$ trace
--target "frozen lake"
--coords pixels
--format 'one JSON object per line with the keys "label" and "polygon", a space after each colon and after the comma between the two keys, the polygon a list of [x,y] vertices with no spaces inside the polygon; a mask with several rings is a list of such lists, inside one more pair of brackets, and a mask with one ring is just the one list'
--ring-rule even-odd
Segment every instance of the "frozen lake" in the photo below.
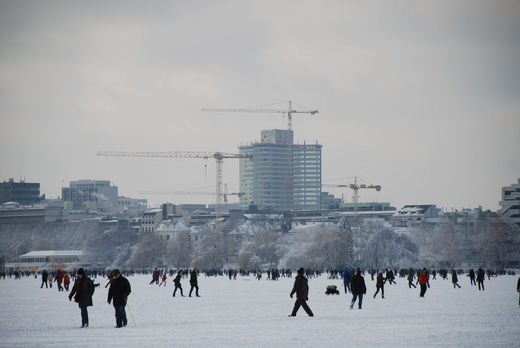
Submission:
{"label": "frozen lake", "polygon": [[[428,346],[479,347],[520,347],[520,310],[516,288],[518,276],[502,276],[485,281],[486,291],[480,293],[475,286],[470,286],[468,277],[460,275],[462,289],[453,289],[450,278],[433,280],[424,298],[419,298],[419,289],[409,289],[405,278],[397,278],[397,285],[385,285],[385,299],[372,298],[376,286],[367,273],[365,280],[368,288],[362,310],[349,308],[351,296],[343,294],[341,280],[329,280],[325,275],[309,280],[309,305],[316,316],[309,318],[301,307],[296,318],[288,317],[295,301],[289,297],[294,279],[281,278],[277,281],[238,276],[236,281],[224,277],[199,277],[200,298],[188,297],[189,281],[184,277],[182,283],[186,297],[172,297],[173,287],[172,278],[168,278],[167,288],[149,284],[151,276],[139,275],[128,277],[132,287],[127,312],[129,323],[126,328],[115,329],[114,308],[107,303],[106,279],[96,278],[101,283],[94,295],[94,306],[89,308],[90,327],[81,330],[80,310],[75,302],[69,302],[67,292],[58,292],[56,285],[51,289],[40,289],[40,279],[29,278],[0,280],[0,347],[101,347],[114,346],[137,347],[159,346],[224,347],[339,347],[343,346],[382,347]],[[328,284],[336,284],[341,291],[339,296],[328,296],[323,293]]]}

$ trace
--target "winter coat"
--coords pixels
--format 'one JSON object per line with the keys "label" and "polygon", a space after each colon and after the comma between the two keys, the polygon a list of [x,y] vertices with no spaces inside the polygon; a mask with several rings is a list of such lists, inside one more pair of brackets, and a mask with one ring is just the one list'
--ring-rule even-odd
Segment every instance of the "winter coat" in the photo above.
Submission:
{"label": "winter coat", "polygon": [[343,277],[343,281],[346,285],[347,284],[351,281],[351,273],[346,269],[345,269],[342,276]]}
{"label": "winter coat", "polygon": [[458,281],[458,277],[456,271],[453,271],[452,274],[452,283],[457,283]]}
{"label": "winter coat", "polygon": [[471,279],[475,279],[475,273],[473,269],[471,269],[469,273],[470,280]]}
{"label": "winter coat", "polygon": [[91,306],[93,305],[92,298],[94,291],[94,285],[91,279],[83,275],[81,280],[78,276],[69,295],[69,299],[70,301],[74,295],[74,301],[77,302],[79,307]]}
{"label": "winter coat", "polygon": [[377,276],[376,283],[376,287],[381,288],[383,287],[386,280],[383,276],[382,272],[381,274],[380,272]]}
{"label": "winter coat", "polygon": [[421,271],[419,274],[418,279],[418,283],[422,285],[426,284],[429,278],[429,274],[425,271]]}
{"label": "winter coat", "polygon": [[174,279],[173,281],[175,285],[176,286],[180,287],[181,285],[181,280],[182,276],[181,274],[177,274],[177,275]]}
{"label": "winter coat", "polygon": [[308,300],[308,280],[301,274],[300,274],[295,277],[295,280],[293,288],[290,294],[291,297],[296,293],[297,300],[301,300],[306,301]]}
{"label": "winter coat", "polygon": [[192,270],[190,274],[190,285],[196,286],[198,285],[197,276],[197,272],[194,270]]}
{"label": "winter coat", "polygon": [[47,281],[48,275],[48,273],[45,269],[42,273],[42,281],[45,282]]}
{"label": "winter coat", "polygon": [[113,301],[113,306],[116,307],[125,306],[128,296],[131,292],[131,287],[129,281],[121,275],[117,278],[113,278],[110,284],[110,287],[108,293],[108,302]]}
{"label": "winter coat", "polygon": [[477,275],[477,281],[480,282],[484,281],[485,275],[485,274],[484,270],[480,269],[479,268]]}
{"label": "winter coat", "polygon": [[408,278],[407,278],[409,282],[413,282],[415,275],[415,271],[412,269],[413,270],[409,270],[408,274]]}
{"label": "winter coat", "polygon": [[366,293],[366,287],[365,283],[364,278],[361,274],[361,272],[357,272],[352,278],[351,283],[351,290],[353,294],[357,294],[357,295]]}

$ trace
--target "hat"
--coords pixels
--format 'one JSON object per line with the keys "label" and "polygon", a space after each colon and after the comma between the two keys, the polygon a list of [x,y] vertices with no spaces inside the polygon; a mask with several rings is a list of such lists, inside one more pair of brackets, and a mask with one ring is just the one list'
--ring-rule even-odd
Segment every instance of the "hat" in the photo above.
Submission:
{"label": "hat", "polygon": [[304,269],[302,268],[301,268],[297,270],[297,273],[302,274],[304,273]]}
{"label": "hat", "polygon": [[83,268],[79,268],[77,272],[78,275],[82,274],[83,276],[85,273]]}
{"label": "hat", "polygon": [[113,275],[116,275],[121,274],[119,270],[120,269],[115,269],[112,271]]}

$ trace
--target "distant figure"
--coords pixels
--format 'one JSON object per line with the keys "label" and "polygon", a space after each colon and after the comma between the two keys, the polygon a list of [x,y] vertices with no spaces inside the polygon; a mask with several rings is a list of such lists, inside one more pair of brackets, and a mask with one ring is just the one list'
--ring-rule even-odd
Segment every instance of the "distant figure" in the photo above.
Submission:
{"label": "distant figure", "polygon": [[475,280],[476,276],[474,270],[472,269],[470,269],[468,276],[470,279],[470,283],[471,285],[475,285],[476,286],[477,284]]}
{"label": "distant figure", "polygon": [[409,288],[413,287],[416,288],[416,284],[415,286],[413,283],[415,276],[415,269],[414,271],[411,267],[408,272],[408,282]]}
{"label": "distant figure", "polygon": [[452,279],[453,287],[456,288],[456,287],[461,288],[461,287],[458,283],[458,279],[457,272],[453,269],[452,268],[451,275],[452,275]]}
{"label": "distant figure", "polygon": [[383,276],[383,274],[382,270],[379,270],[376,280],[376,289],[377,289],[374,295],[372,296],[375,298],[379,291],[380,290],[381,290],[382,298],[384,298],[384,284],[386,280]]}
{"label": "distant figure", "polygon": [[[174,298],[176,293],[177,289],[180,289],[181,296],[185,296],[183,294],[183,290],[181,284],[182,272],[183,271],[179,270],[177,275],[173,280],[175,288],[174,287],[173,296]],[[191,293],[190,291],[190,295],[191,297]]]}
{"label": "distant figure", "polygon": [[190,276],[190,281],[191,289],[190,287],[189,297],[191,297],[193,289],[195,288],[196,290],[196,297],[200,297],[199,294],[199,290],[197,276],[197,268],[195,268],[191,271]]}
{"label": "distant figure", "polygon": [[58,268],[55,278],[56,283],[57,281],[58,291],[64,291],[64,289],[62,285],[63,281],[63,273]]}
{"label": "distant figure", "polygon": [[44,283],[47,289],[48,287],[48,272],[45,270],[43,270],[42,275],[42,280],[41,287],[39,288],[43,288]]}
{"label": "distant figure", "polygon": [[427,285],[429,277],[429,275],[425,268],[423,268],[419,274],[417,282],[420,286],[420,297],[424,297],[425,293],[427,289]]}
{"label": "distant figure", "polygon": [[386,271],[386,279],[389,283],[389,285],[394,284],[396,284],[395,279],[394,281],[395,277],[394,273],[391,269]]}
{"label": "distant figure", "polygon": [[107,303],[110,304],[112,300],[115,311],[116,323],[116,327],[120,328],[127,325],[128,321],[127,320],[125,308],[127,302],[127,298],[131,291],[131,287],[129,281],[124,277],[123,277],[118,269],[114,269],[112,273],[113,276],[108,293]]}
{"label": "distant figure", "polygon": [[93,305],[92,298],[95,288],[93,283],[91,279],[86,276],[83,268],[80,268],[77,273],[77,278],[71,291],[69,295],[69,300],[70,302],[74,296],[75,303],[76,301],[81,310],[82,324],[82,328],[89,326],[89,321],[87,307]]}
{"label": "distant figure", "polygon": [[482,268],[479,268],[478,272],[477,270],[477,279],[479,291],[481,290],[484,291],[484,285],[485,273],[483,269]]}
{"label": "distant figure", "polygon": [[363,295],[366,294],[366,287],[365,283],[364,278],[361,274],[361,269],[357,267],[356,274],[352,277],[351,284],[351,291],[353,295],[352,301],[351,302],[350,309],[352,309],[357,299],[358,297],[359,299],[358,304],[358,308],[361,309],[362,305]]}
{"label": "distant figure", "polygon": [[166,282],[167,276],[165,271],[162,276],[161,283],[158,285],[160,286],[164,284],[165,288],[166,286]]}
{"label": "distant figure", "polygon": [[344,290],[346,295],[349,292],[351,292],[350,288],[350,284],[352,276],[348,269],[346,267],[342,275],[344,286]]}
{"label": "distant figure", "polygon": [[157,267],[156,267],[153,272],[152,275],[152,279],[150,283],[148,284],[150,285],[154,283],[158,284],[159,282],[159,271]]}
{"label": "distant figure", "polygon": [[520,305],[520,276],[517,282],[517,292],[519,292],[519,307]]}
{"label": "distant figure", "polygon": [[259,269],[257,272],[257,276],[256,274],[257,280],[261,280],[262,276],[262,271]]}
{"label": "distant figure", "polygon": [[65,271],[63,277],[63,281],[65,290],[68,292],[69,290],[70,281],[70,277],[68,273],[66,272],[68,271]]}
{"label": "distant figure", "polygon": [[310,317],[314,316],[312,311],[309,307],[306,302],[308,299],[308,281],[303,274],[305,269],[302,268],[298,269],[293,288],[290,294],[291,299],[296,292],[296,300],[292,312],[289,316],[295,317],[297,312],[301,306]]}

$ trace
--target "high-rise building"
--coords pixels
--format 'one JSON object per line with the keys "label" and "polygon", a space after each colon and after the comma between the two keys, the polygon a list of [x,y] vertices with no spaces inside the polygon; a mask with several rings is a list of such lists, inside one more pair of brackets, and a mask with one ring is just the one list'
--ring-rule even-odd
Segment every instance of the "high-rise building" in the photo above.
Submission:
{"label": "high-rise building", "polygon": [[118,186],[110,186],[110,181],[100,180],[79,180],[79,181],[70,181],[70,187],[62,187],[62,199],[64,202],[64,208],[67,210],[87,209],[92,210],[99,210],[116,211],[118,208]]}
{"label": "high-rise building", "polygon": [[261,142],[239,147],[240,153],[244,155],[253,155],[252,159],[240,159],[240,191],[242,195],[240,199],[241,208],[246,209],[251,205],[255,205],[262,209],[286,210],[319,209],[321,205],[321,145],[293,144],[293,132],[289,130],[262,130],[261,135]]}
{"label": "high-rise building", "polygon": [[22,205],[26,205],[35,204],[40,202],[40,183],[28,183],[22,180],[17,184],[12,178],[7,181],[0,183],[0,203],[12,202],[16,202]]}

